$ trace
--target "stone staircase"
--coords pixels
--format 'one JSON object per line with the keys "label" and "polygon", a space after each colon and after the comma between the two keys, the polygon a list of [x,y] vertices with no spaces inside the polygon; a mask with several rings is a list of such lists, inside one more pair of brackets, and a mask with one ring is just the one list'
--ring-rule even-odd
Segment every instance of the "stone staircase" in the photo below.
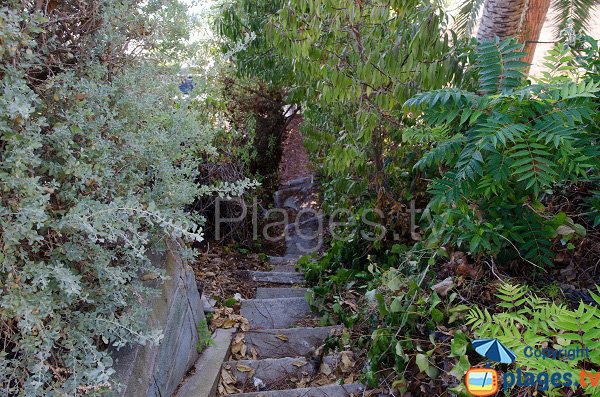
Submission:
{"label": "stone staircase", "polygon": [[[303,326],[302,323],[315,323],[315,318],[304,297],[306,292],[303,275],[296,271],[296,263],[301,256],[320,248],[322,232],[318,227],[320,219],[307,211],[311,216],[304,216],[295,224],[288,225],[285,256],[269,258],[273,268],[271,272],[250,272],[252,280],[274,284],[271,288],[258,288],[255,299],[241,301],[241,315],[248,319],[250,328],[244,335],[247,351],[252,351],[255,356],[250,360],[226,361],[222,368],[234,377],[236,387],[247,392],[229,395],[233,397],[325,397],[341,397],[360,396],[364,393],[362,385],[356,384],[340,385],[332,375],[339,371],[341,360],[339,355],[323,356],[323,347],[327,338],[340,331],[342,327],[321,327]],[[275,195],[275,206],[302,213],[303,209],[310,208],[310,197],[313,181],[311,176],[294,180],[283,185]],[[281,284],[290,284],[289,288],[282,288]],[[324,373],[330,374],[325,378]]]}
{"label": "stone staircase", "polygon": [[[323,355],[325,341],[332,335],[341,331],[341,327],[314,327],[316,319],[304,297],[306,292],[303,274],[296,271],[297,260],[303,255],[320,248],[323,233],[319,226],[320,219],[313,214],[289,225],[286,240],[286,255],[282,257],[271,257],[272,272],[249,272],[249,276],[255,281],[274,285],[272,287],[258,288],[254,299],[241,301],[240,314],[248,320],[250,329],[242,333],[247,353],[243,359],[231,361],[229,353],[222,348],[218,354],[225,359],[220,369],[219,390],[230,389],[237,391],[226,395],[232,397],[354,397],[363,396],[364,386],[354,383],[342,385],[347,374],[348,359],[343,354]],[[311,205],[312,176],[287,182],[275,195],[276,206],[300,212]],[[185,384],[176,397],[213,397],[217,391],[216,383],[204,388],[209,392],[198,392],[198,387],[214,381],[208,379],[212,376],[205,373],[203,382],[201,373],[196,375],[196,382],[199,386],[195,388]]]}

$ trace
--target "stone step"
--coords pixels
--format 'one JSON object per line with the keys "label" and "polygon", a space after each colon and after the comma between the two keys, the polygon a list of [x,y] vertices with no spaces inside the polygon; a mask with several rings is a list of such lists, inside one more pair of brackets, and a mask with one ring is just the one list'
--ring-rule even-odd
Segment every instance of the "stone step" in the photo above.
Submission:
{"label": "stone step", "polygon": [[258,282],[264,282],[278,284],[302,284],[305,280],[303,274],[298,272],[274,272],[254,271],[250,271],[249,274],[252,280]]}
{"label": "stone step", "polygon": [[283,205],[283,208],[287,208],[291,209],[295,211],[299,211],[301,209],[301,205],[300,201],[297,197],[293,196],[289,196],[291,197],[286,198],[282,205]]}
{"label": "stone step", "polygon": [[230,329],[217,329],[212,339],[214,341],[202,352],[191,373],[182,383],[175,397],[211,397],[215,395],[221,372],[222,365],[225,360],[229,358],[231,339],[236,329]]}
{"label": "stone step", "polygon": [[301,219],[297,219],[296,222],[290,223],[285,226],[286,231],[289,233],[293,233],[297,234],[299,231],[305,235],[313,235],[321,229],[322,230],[329,226],[326,222],[327,220],[323,214],[317,214],[310,212],[312,213],[306,213]]}
{"label": "stone step", "polygon": [[304,328],[280,329],[256,330],[247,331],[244,334],[245,343],[249,352],[255,349],[259,358],[307,357],[309,357],[324,344],[327,338],[337,332],[341,332],[344,327],[338,326],[330,327]]}
{"label": "stone step", "polygon": [[286,238],[286,253],[299,256],[309,255],[320,250],[323,246],[323,242],[322,235],[320,237],[318,233],[311,236],[312,235],[307,233],[305,237],[296,235],[292,235]]}
{"label": "stone step", "polygon": [[300,256],[291,255],[289,256],[270,256],[269,259],[269,263],[273,265],[284,265],[292,263],[295,264],[302,257]]}
{"label": "stone step", "polygon": [[301,320],[310,316],[311,312],[309,305],[304,298],[277,298],[273,299],[254,299],[242,301],[240,314],[247,319],[252,329],[271,329],[288,328]]}
{"label": "stone step", "polygon": [[292,256],[290,257],[270,257],[269,262],[273,267],[272,271],[279,272],[295,272],[297,263],[300,256]]}
{"label": "stone step", "polygon": [[296,267],[297,265],[293,263],[288,263],[290,264],[274,265],[272,268],[272,272],[284,272],[282,273],[296,272]]}
{"label": "stone step", "polygon": [[303,298],[308,290],[305,288],[257,288],[255,299],[260,299],[286,298],[298,297]]}
{"label": "stone step", "polygon": [[281,390],[257,392],[249,393],[233,394],[228,397],[359,397],[363,395],[365,389],[363,385],[357,384],[350,384],[348,385],[330,385],[319,387],[294,389],[290,390]]}
{"label": "stone step", "polygon": [[235,380],[235,386],[242,390],[281,390],[295,387],[292,380],[294,378],[298,380],[306,376],[314,376],[318,370],[316,362],[311,362],[304,358],[288,358],[270,358],[259,360],[250,360],[228,361],[223,364],[223,368],[231,374]]}
{"label": "stone step", "polygon": [[[282,186],[279,191],[274,192],[274,204],[276,208],[283,208],[288,198],[293,196],[296,197],[296,205],[301,206],[303,202],[307,201],[311,190],[313,186],[311,183],[305,183],[289,186]],[[288,200],[288,206],[290,203]]]}
{"label": "stone step", "polygon": [[295,383],[303,379],[310,381],[314,379],[319,375],[322,364],[327,364],[334,374],[339,363],[339,358],[332,356],[324,356],[322,362],[319,360],[313,360],[302,357],[269,358],[257,360],[248,360],[228,361],[223,364],[223,368],[231,374],[235,380],[235,386],[242,390],[284,390],[294,388]]}
{"label": "stone step", "polygon": [[300,185],[311,184],[314,182],[314,175],[310,175],[305,177],[301,177],[287,181],[287,182],[282,184],[281,186],[282,188],[286,188]]}

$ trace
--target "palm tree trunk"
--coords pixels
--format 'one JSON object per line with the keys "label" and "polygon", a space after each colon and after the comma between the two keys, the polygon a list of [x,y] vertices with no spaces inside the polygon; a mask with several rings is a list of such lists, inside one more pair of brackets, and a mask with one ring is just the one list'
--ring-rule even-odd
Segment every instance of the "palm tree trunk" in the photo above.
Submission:
{"label": "palm tree trunk", "polygon": [[[527,54],[523,59],[524,62],[532,63],[534,57],[535,51],[547,13],[549,9],[551,0],[529,0],[525,17],[521,40],[525,45],[524,50]],[[529,72],[529,66],[526,72]]]}
{"label": "palm tree trunk", "polygon": [[484,9],[477,35],[477,40],[491,39],[498,37],[502,39],[510,37],[518,37],[521,29],[527,0],[486,0],[484,4]]}

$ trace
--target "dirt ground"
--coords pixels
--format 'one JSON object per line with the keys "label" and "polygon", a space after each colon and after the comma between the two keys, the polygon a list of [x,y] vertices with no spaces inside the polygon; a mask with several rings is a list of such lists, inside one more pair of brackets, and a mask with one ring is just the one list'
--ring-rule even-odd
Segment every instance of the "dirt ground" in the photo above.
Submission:
{"label": "dirt ground", "polygon": [[308,155],[304,147],[304,143],[303,138],[299,130],[300,125],[302,122],[303,117],[297,114],[290,123],[284,135],[283,146],[282,160],[280,164],[280,185],[290,180],[302,177],[309,176],[311,172]]}

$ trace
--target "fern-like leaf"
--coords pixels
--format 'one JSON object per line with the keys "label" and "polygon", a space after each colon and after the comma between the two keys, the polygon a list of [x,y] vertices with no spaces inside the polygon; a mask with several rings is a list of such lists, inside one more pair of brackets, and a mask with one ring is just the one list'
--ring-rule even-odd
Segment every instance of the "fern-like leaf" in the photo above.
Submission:
{"label": "fern-like leaf", "polygon": [[542,189],[551,185],[558,174],[555,170],[556,165],[552,160],[552,155],[546,146],[538,142],[530,142],[526,139],[513,146],[511,157],[514,161],[511,165],[514,173],[517,177],[517,181],[526,183],[525,190],[532,190],[537,196]]}
{"label": "fern-like leaf", "polygon": [[422,169],[429,168],[435,165],[446,164],[451,164],[452,162],[465,140],[464,136],[459,134],[446,141],[440,143],[424,155],[414,166],[415,169]]}
{"label": "fern-like leaf", "polygon": [[473,35],[473,31],[476,25],[478,17],[486,0],[464,0],[459,6],[459,10],[454,23],[454,29],[460,36],[469,37]]}
{"label": "fern-like leaf", "polygon": [[578,31],[589,29],[589,23],[591,19],[591,12],[594,7],[600,4],[600,0],[555,0],[554,5],[557,11],[557,14],[554,21],[557,26],[557,30],[556,33],[558,34],[565,29],[571,27],[568,25],[572,24],[573,30]]}
{"label": "fern-like leaf", "polygon": [[478,60],[480,89],[483,93],[492,94],[511,90],[521,85],[525,77],[524,69],[528,64],[520,60],[525,54],[522,50],[522,44],[518,43],[514,40],[500,40],[497,38],[493,40],[485,40],[481,42],[478,48],[477,58]]}

